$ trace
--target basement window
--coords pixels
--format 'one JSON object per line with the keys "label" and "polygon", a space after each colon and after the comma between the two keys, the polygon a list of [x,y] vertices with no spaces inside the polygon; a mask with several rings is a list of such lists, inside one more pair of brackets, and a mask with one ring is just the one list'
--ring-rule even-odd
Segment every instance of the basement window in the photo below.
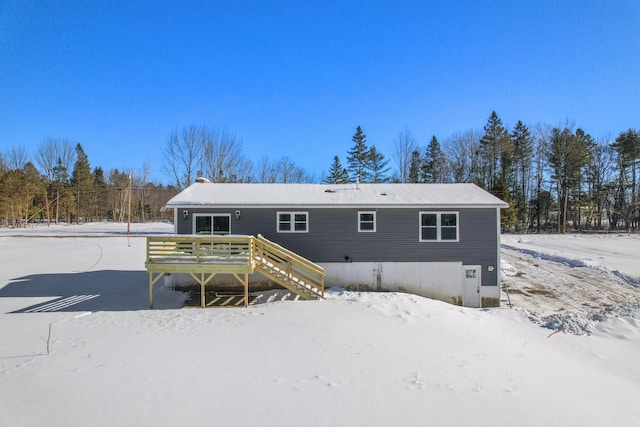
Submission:
{"label": "basement window", "polygon": [[420,212],[420,242],[439,241],[448,241],[455,242],[459,241],[458,222],[458,212]]}
{"label": "basement window", "polygon": [[376,232],[376,211],[358,211],[358,232]]}
{"label": "basement window", "polygon": [[277,231],[283,233],[304,233],[308,232],[308,212],[277,212]]}

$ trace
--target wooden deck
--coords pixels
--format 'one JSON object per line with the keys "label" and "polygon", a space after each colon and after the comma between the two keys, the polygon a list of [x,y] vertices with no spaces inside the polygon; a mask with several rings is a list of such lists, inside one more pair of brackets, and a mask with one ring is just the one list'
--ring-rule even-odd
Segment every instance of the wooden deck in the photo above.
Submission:
{"label": "wooden deck", "polygon": [[250,273],[259,273],[276,283],[294,292],[304,299],[324,298],[324,271],[321,267],[302,257],[260,236],[211,236],[182,235],[162,237],[147,237],[147,243],[145,267],[149,273],[149,291],[150,307],[153,308],[153,287],[156,282],[167,273],[188,273],[201,287],[201,307],[206,308],[205,287],[216,274],[230,274],[242,284],[244,289],[243,305],[247,307],[249,302],[248,287]]}

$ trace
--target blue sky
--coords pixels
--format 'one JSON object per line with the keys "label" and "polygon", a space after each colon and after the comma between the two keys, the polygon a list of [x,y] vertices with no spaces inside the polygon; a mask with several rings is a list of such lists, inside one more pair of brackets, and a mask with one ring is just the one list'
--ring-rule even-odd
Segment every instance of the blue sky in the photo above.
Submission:
{"label": "blue sky", "polygon": [[255,2],[233,1],[175,2],[149,1],[0,1],[0,152],[21,145],[32,155],[45,137],[65,138],[82,144],[93,167],[139,169],[149,161],[155,181],[168,180],[161,172],[162,152],[171,130],[192,124],[226,128],[241,138],[246,155],[256,163],[263,156],[276,160],[285,155],[319,178],[336,154],[344,161],[357,125],[363,127],[369,145],[375,145],[388,158],[392,157],[393,140],[406,126],[423,146],[435,134],[441,141],[456,132],[482,128],[493,109],[509,127],[520,120],[531,126],[541,122],[557,125],[568,120],[598,139],[615,136],[628,128],[640,128],[640,1],[388,1],[267,1]]}

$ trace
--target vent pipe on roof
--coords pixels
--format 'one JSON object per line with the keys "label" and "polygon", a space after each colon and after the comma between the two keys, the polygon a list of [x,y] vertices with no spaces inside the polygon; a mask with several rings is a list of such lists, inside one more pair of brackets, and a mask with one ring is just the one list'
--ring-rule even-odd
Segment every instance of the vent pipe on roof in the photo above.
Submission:
{"label": "vent pipe on roof", "polygon": [[212,182],[208,179],[204,177],[198,177],[195,182],[198,183],[210,183]]}

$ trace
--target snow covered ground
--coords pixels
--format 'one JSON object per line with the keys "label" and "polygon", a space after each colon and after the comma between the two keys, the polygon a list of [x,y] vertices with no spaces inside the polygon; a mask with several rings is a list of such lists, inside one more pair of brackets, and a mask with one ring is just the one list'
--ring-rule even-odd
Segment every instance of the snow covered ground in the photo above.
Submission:
{"label": "snow covered ground", "polygon": [[[88,225],[0,231],[0,426],[162,425],[204,424],[226,426],[540,426],[640,425],[637,397],[640,392],[640,322],[633,313],[592,323],[588,335],[555,332],[532,321],[557,312],[553,298],[534,303],[536,293],[510,293],[516,309],[468,309],[401,293],[360,293],[331,289],[323,301],[276,301],[243,309],[200,309],[183,307],[184,296],[158,285],[155,296],[156,309],[148,310],[148,277],[144,269],[145,233],[171,233],[171,224],[134,225],[128,238],[125,224]],[[609,236],[596,239],[566,237],[504,236],[503,267],[514,286],[538,288],[559,272],[576,275],[574,284],[583,282],[584,272],[602,272],[602,286],[611,286],[605,279],[622,280],[615,285],[629,288],[628,301],[638,301],[637,276],[638,240],[633,236]]]}

